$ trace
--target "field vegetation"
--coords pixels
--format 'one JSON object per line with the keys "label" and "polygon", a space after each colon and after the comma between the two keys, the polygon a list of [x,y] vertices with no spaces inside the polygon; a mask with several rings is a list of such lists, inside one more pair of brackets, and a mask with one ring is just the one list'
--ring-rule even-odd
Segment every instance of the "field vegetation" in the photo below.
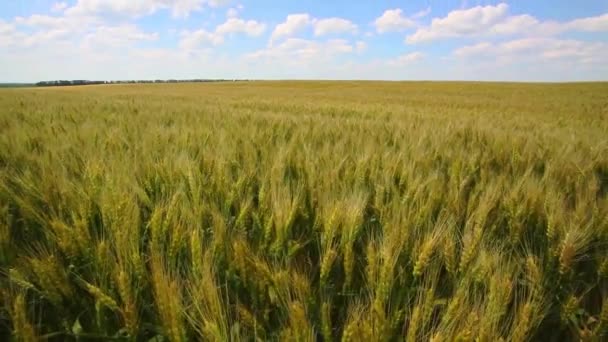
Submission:
{"label": "field vegetation", "polygon": [[26,340],[249,341],[519,341],[608,340],[608,83],[554,84],[324,82],[252,82],[248,83],[114,85],[60,88],[0,90],[0,339]]}

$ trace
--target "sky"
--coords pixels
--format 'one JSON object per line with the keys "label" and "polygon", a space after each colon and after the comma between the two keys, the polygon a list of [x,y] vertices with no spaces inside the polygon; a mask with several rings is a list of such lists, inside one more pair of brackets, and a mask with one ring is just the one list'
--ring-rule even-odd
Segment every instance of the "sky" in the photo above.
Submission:
{"label": "sky", "polygon": [[5,0],[0,2],[0,82],[30,82],[61,79],[107,80],[220,78],[225,79],[365,79],[398,80],[565,81],[608,80],[608,0],[462,1],[404,0],[400,1],[370,0],[109,0]]}

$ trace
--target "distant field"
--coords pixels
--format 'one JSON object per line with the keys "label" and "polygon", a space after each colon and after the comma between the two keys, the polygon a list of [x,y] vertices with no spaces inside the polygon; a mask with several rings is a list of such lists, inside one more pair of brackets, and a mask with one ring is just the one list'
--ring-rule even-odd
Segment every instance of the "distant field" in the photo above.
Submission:
{"label": "distant field", "polygon": [[12,336],[17,340],[162,340],[393,341],[447,341],[608,340],[608,83],[530,84],[408,82],[276,82],[75,86],[63,88],[0,89],[0,341]]}

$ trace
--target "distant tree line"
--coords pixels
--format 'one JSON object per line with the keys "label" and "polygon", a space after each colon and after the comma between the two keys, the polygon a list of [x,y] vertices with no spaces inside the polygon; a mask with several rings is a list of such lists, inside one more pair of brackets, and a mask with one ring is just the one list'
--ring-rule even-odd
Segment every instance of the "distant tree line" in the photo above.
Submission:
{"label": "distant tree line", "polygon": [[36,83],[36,86],[44,87],[53,86],[67,86],[84,85],[103,84],[107,83],[104,81],[100,81],[78,80],[55,80],[53,81],[43,81]]}
{"label": "distant tree line", "polygon": [[[204,82],[233,82],[237,80],[219,79],[194,79],[182,80],[170,79],[168,80],[127,80],[105,81],[77,80],[64,80],[44,81],[38,82],[34,85],[41,87],[62,86],[96,85],[99,84],[132,84],[155,83],[181,83]],[[245,80],[238,80],[239,81],[247,81]]]}

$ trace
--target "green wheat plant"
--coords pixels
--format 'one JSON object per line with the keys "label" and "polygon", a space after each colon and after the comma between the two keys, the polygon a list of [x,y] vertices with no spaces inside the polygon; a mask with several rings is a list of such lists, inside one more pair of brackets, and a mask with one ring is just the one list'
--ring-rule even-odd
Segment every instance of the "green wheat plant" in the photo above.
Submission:
{"label": "green wheat plant", "polygon": [[116,85],[35,89],[4,89],[0,91],[0,340],[249,341],[488,341],[569,340],[599,341],[608,339],[608,89],[607,83],[539,84],[408,82],[278,82]]}

